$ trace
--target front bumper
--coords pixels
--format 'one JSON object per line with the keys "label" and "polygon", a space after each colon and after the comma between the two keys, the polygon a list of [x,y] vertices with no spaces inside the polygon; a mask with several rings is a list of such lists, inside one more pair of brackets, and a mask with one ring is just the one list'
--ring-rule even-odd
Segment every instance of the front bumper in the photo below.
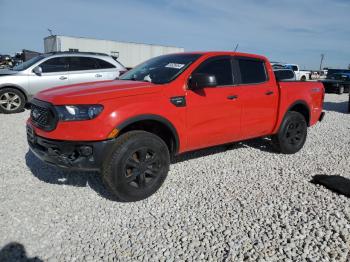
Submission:
{"label": "front bumper", "polygon": [[70,141],[66,141],[47,139],[36,135],[33,129],[30,125],[27,125],[27,138],[30,149],[38,158],[47,163],[57,166],[74,170],[102,171],[101,170],[104,160],[111,154],[115,141],[113,140],[96,141],[92,142]]}

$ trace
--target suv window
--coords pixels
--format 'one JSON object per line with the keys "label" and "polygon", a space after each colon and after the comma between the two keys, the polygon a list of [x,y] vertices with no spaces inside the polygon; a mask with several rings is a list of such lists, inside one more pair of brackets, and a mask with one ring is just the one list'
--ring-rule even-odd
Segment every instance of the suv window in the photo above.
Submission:
{"label": "suv window", "polygon": [[264,62],[260,60],[239,58],[238,61],[239,66],[241,75],[241,80],[242,84],[250,84],[261,83],[267,81],[267,77],[266,73],[265,64]]}
{"label": "suv window", "polygon": [[104,60],[100,59],[96,59],[100,69],[105,69],[116,68],[116,66]]}
{"label": "suv window", "polygon": [[77,57],[73,56],[69,58],[69,70],[71,71],[75,71],[94,70],[99,69],[98,63],[97,63],[96,59],[95,59],[88,57]]}
{"label": "suv window", "polygon": [[68,61],[66,57],[55,57],[57,58],[52,58],[47,60],[41,64],[40,65],[41,68],[43,73],[62,72],[68,71]]}
{"label": "suv window", "polygon": [[202,63],[195,71],[195,73],[211,74],[216,76],[217,84],[218,86],[233,85],[233,76],[232,71],[231,58],[227,57],[228,58],[225,57],[221,58],[211,58]]}
{"label": "suv window", "polygon": [[88,57],[80,57],[72,56],[71,58],[70,56],[69,69],[71,71],[81,71],[90,70],[103,69],[114,68],[116,67],[112,64],[106,61],[100,59]]}

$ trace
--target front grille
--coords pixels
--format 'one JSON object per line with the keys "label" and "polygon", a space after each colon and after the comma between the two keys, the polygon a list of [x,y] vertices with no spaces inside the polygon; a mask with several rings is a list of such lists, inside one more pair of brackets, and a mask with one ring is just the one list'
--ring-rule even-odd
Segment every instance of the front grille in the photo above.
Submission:
{"label": "front grille", "polygon": [[35,126],[46,131],[51,131],[55,129],[57,124],[58,119],[57,119],[53,106],[49,103],[35,99],[34,98],[31,102],[31,121],[33,124]]}

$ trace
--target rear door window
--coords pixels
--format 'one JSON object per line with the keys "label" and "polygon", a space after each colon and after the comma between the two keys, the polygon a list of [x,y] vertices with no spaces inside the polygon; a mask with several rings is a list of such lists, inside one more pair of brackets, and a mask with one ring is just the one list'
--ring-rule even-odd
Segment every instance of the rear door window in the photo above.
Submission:
{"label": "rear door window", "polygon": [[267,75],[264,61],[255,59],[243,58],[238,58],[238,64],[241,76],[241,83],[244,84],[255,84],[262,83],[267,81]]}
{"label": "rear door window", "polygon": [[104,60],[100,59],[96,59],[99,67],[101,69],[107,69],[116,68],[116,66]]}
{"label": "rear door window", "polygon": [[222,57],[220,58],[211,58],[202,63],[195,71],[194,73],[199,73],[215,75],[217,82],[217,86],[222,86],[233,85],[233,78],[232,69],[231,58],[229,57]]}
{"label": "rear door window", "polygon": [[97,60],[93,58],[87,57],[76,57],[74,56],[69,58],[69,71],[78,71],[95,70],[99,69],[99,65]]}
{"label": "rear door window", "polygon": [[41,64],[40,65],[41,68],[43,73],[63,72],[69,71],[68,70],[68,59],[65,57],[55,57],[57,58],[52,58],[47,60]]}

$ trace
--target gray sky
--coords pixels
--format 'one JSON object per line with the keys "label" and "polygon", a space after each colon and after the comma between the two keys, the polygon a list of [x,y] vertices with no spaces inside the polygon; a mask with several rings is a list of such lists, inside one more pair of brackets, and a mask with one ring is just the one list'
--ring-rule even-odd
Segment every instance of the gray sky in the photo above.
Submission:
{"label": "gray sky", "polygon": [[306,68],[315,69],[319,67],[321,52],[326,55],[325,66],[344,68],[350,64],[350,0],[309,0],[305,1],[297,0],[292,1],[278,0],[155,0],[142,1],[138,0],[74,0],[0,0],[1,17],[0,21],[0,53],[7,53],[11,54],[22,49],[28,49],[43,51],[43,38],[48,35],[47,27],[52,29],[54,34],[88,37],[113,40],[170,45],[184,47],[186,51],[203,50],[231,50],[239,42],[239,51],[262,54],[274,61],[297,63]]}

